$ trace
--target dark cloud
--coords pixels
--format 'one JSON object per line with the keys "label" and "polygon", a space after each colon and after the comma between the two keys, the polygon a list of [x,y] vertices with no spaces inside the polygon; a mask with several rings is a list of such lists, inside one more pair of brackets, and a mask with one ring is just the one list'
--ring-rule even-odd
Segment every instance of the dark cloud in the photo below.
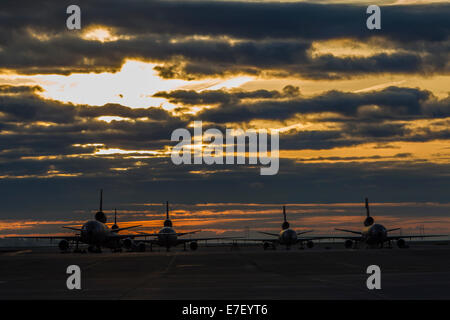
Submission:
{"label": "dark cloud", "polygon": [[158,92],[153,95],[155,97],[160,97],[168,99],[171,103],[187,105],[227,104],[236,103],[243,99],[277,99],[294,97],[300,95],[299,87],[289,86],[285,86],[281,92],[274,90],[269,91],[264,89],[252,91],[228,90],[205,90],[200,92],[192,90],[176,90],[169,92]]}
{"label": "dark cloud", "polygon": [[[186,128],[192,120],[206,120],[205,129],[212,127],[223,130],[230,125],[251,126],[251,120],[269,120],[289,124],[298,119],[316,118],[327,130],[304,128],[281,133],[280,146],[282,150],[321,150],[372,143],[384,148],[402,141],[421,142],[435,140],[449,140],[450,99],[437,99],[428,91],[415,88],[390,87],[379,91],[357,93],[332,91],[309,97],[302,96],[299,88],[289,86],[281,91],[257,90],[253,91],[221,90],[159,92],[155,94],[181,106],[177,111],[190,110],[192,106],[209,104],[213,107],[194,116],[187,114],[180,116],[158,107],[131,108],[117,104],[99,106],[77,105],[42,99],[36,94],[43,89],[36,86],[0,85],[0,168],[2,203],[0,218],[33,217],[60,217],[75,210],[93,208],[97,202],[96,189],[107,188],[108,205],[128,205],[124,202],[159,202],[166,199],[189,203],[201,201],[216,202],[326,202],[359,201],[368,195],[386,201],[448,201],[449,179],[443,172],[449,172],[449,165],[395,151],[391,157],[378,155],[322,156],[305,159],[281,159],[279,175],[260,176],[259,166],[220,166],[174,165],[167,154],[143,155],[134,151],[161,150],[173,145],[169,136],[176,128]],[[65,26],[67,3],[55,1],[18,1],[6,0],[1,3],[0,36],[0,68],[25,74],[117,71],[128,57],[158,63],[156,69],[162,77],[188,79],[235,74],[322,79],[331,79],[387,73],[431,75],[449,73],[450,24],[448,4],[389,6],[382,6],[382,30],[370,31],[366,28],[366,6],[351,4],[328,5],[306,3],[173,1],[76,1],[82,8],[82,31],[68,31]],[[368,56],[342,56],[312,53],[314,41],[349,39],[372,48],[390,50]],[[104,43],[80,38],[81,33],[94,25],[108,25],[119,40]],[[100,146],[133,151],[129,154],[94,155]],[[101,122],[100,116],[115,116],[127,118],[123,121]],[[433,121],[433,125],[411,126],[415,120]]]}
{"label": "dark cloud", "polygon": [[[426,128],[411,130],[404,120],[435,119],[439,116],[444,117],[450,108],[447,99],[437,100],[429,92],[417,89],[390,87],[380,91],[361,93],[348,93],[332,91],[313,97],[302,97],[297,87],[287,86],[281,91],[258,90],[247,92],[236,90],[221,90],[197,92],[180,90],[172,92],[163,92],[156,95],[184,105],[215,104],[215,108],[203,111],[196,115],[175,116],[160,107],[138,108],[131,108],[116,104],[107,104],[103,106],[76,105],[41,99],[36,95],[29,92],[35,89],[22,87],[14,88],[8,87],[7,92],[23,92],[14,96],[4,92],[0,97],[0,132],[8,132],[0,135],[1,157],[7,161],[28,157],[63,155],[91,154],[100,148],[117,148],[127,150],[161,150],[175,143],[170,141],[171,132],[178,128],[187,128],[189,123],[194,120],[203,120],[207,121],[203,129],[216,128],[224,132],[229,123],[243,123],[256,119],[262,119],[283,121],[299,116],[317,113],[330,112],[341,116],[320,118],[314,121],[334,122],[334,127],[327,130],[291,130],[280,135],[280,145],[282,149],[329,149],[337,147],[352,146],[370,142],[379,143],[387,143],[395,141],[427,141],[435,139],[447,139],[449,135],[448,126],[444,119],[441,124],[436,123],[434,129]],[[100,116],[114,116],[125,117],[124,121],[113,120],[109,123],[99,120]],[[360,110],[368,106],[370,111]]]}
{"label": "dark cloud", "polygon": [[41,92],[43,91],[42,87],[35,85],[37,86],[22,86],[4,85],[0,85],[0,94],[11,94],[28,93]]}
{"label": "dark cloud", "polygon": [[[383,26],[381,31],[368,31],[365,25],[365,6],[353,5],[328,5],[301,3],[280,3],[141,1],[86,2],[80,3],[83,14],[83,29],[96,24],[109,26],[119,34],[130,38],[105,43],[81,39],[79,31],[69,31],[65,29],[65,4],[49,1],[38,4],[28,3],[31,9],[25,11],[14,2],[6,2],[1,24],[9,26],[0,33],[0,67],[16,70],[23,73],[57,73],[113,71],[118,70],[126,58],[149,60],[161,63],[157,68],[161,76],[168,78],[195,78],[207,76],[243,73],[258,74],[269,71],[280,76],[299,76],[313,78],[337,78],[368,73],[416,73],[427,74],[448,72],[449,24],[447,18],[450,6],[445,4],[426,6],[395,6],[383,7]],[[311,41],[350,38],[400,50],[400,52],[389,54],[382,53],[369,57],[339,57],[332,55],[310,56]],[[230,42],[230,38],[238,41]]]}
{"label": "dark cloud", "polygon": [[[261,39],[272,38],[284,38],[323,39],[348,37],[363,38],[371,37],[374,33],[366,29],[366,5],[338,4],[244,2],[170,1],[151,1],[137,0],[131,1],[109,0],[97,0],[95,1],[77,1],[71,4],[78,4],[82,9],[84,26],[95,24],[111,26],[119,29],[121,33],[130,34],[160,33],[180,36],[185,35],[225,35],[237,38]],[[441,41],[448,38],[450,27],[448,16],[450,8],[449,4],[435,4],[431,5],[382,6],[382,32],[377,33],[399,41],[412,41],[416,40]],[[1,24],[14,29],[26,28],[31,25],[39,30],[58,32],[65,26],[61,21],[65,22],[67,4],[56,1],[19,1],[10,0],[1,2],[5,9]],[[22,10],[26,6],[28,10]]]}
{"label": "dark cloud", "polygon": [[[437,101],[429,91],[417,89],[392,86],[382,90],[362,93],[348,93],[336,91],[331,91],[312,97],[302,97],[281,101],[267,100],[256,102],[243,102],[232,104],[225,103],[215,108],[205,110],[199,113],[198,118],[219,123],[248,121],[254,119],[272,119],[285,120],[297,114],[332,112],[351,117],[379,119],[413,117],[427,117],[426,113],[434,112],[435,117],[438,113],[445,114],[450,108],[447,99]],[[369,112],[359,108],[369,106]],[[377,106],[372,109],[370,106]]]}

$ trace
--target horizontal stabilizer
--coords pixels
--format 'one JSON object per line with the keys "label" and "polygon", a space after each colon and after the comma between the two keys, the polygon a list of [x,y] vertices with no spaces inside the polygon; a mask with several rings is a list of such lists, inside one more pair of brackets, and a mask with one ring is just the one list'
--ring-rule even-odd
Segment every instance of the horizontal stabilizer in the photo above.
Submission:
{"label": "horizontal stabilizer", "polygon": [[143,225],[134,225],[136,226],[124,227],[125,228],[112,229],[113,232],[118,232],[120,231],[129,229],[139,227]]}
{"label": "horizontal stabilizer", "polygon": [[306,231],[298,232],[297,235],[300,235],[312,232],[315,230],[310,230]]}

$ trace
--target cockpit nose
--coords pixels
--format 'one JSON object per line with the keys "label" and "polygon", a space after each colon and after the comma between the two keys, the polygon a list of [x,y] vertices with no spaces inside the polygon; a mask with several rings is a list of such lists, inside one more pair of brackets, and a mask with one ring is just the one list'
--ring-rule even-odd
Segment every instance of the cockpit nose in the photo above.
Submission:
{"label": "cockpit nose", "polygon": [[372,236],[378,238],[382,239],[381,238],[385,237],[386,233],[386,229],[381,225],[377,224],[375,224],[371,229]]}
{"label": "cockpit nose", "polygon": [[283,239],[284,242],[288,244],[295,244],[295,243],[297,240],[297,235],[295,231],[291,229],[288,229],[284,231],[282,235]]}
{"label": "cockpit nose", "polygon": [[83,225],[81,233],[82,237],[83,237],[89,240],[93,240],[93,239],[100,230],[99,225],[100,224],[96,221],[90,221]]}

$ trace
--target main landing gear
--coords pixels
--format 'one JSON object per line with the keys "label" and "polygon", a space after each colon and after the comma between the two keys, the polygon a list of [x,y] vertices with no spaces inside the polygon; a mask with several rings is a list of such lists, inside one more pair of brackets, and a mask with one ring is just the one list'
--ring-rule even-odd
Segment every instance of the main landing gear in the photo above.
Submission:
{"label": "main landing gear", "polygon": [[101,253],[102,251],[100,247],[98,246],[89,246],[88,249],[89,252],[92,253]]}

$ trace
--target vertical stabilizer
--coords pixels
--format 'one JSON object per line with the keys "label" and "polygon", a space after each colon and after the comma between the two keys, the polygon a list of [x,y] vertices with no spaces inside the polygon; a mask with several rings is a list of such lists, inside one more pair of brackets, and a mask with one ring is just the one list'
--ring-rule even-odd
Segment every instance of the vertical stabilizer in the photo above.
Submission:
{"label": "vertical stabilizer", "polygon": [[366,196],[365,200],[365,204],[366,212],[367,217],[370,217],[369,206],[368,199]]}
{"label": "vertical stabilizer", "polygon": [[364,222],[364,225],[367,227],[371,226],[374,222],[374,219],[370,216],[369,207],[368,199],[366,196],[365,201],[366,215],[367,215]]}
{"label": "vertical stabilizer", "polygon": [[289,228],[290,226],[288,222],[287,221],[286,212],[286,208],[287,207],[283,206],[283,210],[284,222],[282,224],[282,229],[284,230]]}
{"label": "vertical stabilizer", "polygon": [[167,200],[166,203],[166,219],[169,220],[169,204]]}
{"label": "vertical stabilizer", "polygon": [[100,192],[100,198],[99,211],[102,212],[103,196],[103,189],[101,189]]}

